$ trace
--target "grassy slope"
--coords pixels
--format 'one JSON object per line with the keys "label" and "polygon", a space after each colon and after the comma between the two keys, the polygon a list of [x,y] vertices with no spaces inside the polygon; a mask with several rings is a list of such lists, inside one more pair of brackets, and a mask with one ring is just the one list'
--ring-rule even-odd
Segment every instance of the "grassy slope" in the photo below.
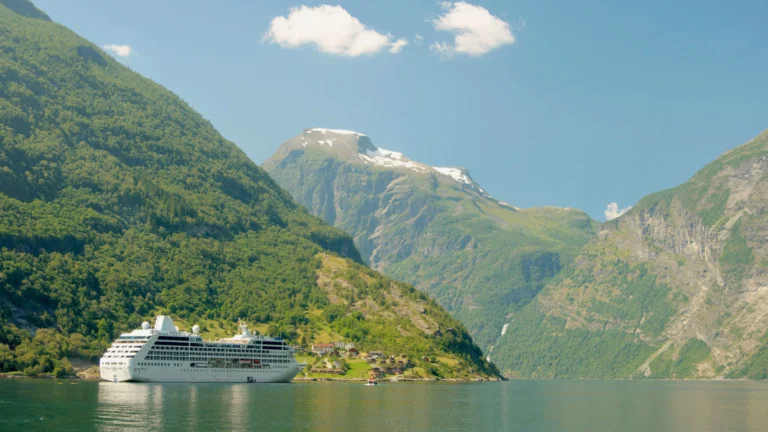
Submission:
{"label": "grassy slope", "polygon": [[[495,376],[495,370],[483,360],[481,351],[474,345],[462,324],[453,318],[432,300],[409,285],[393,281],[365,267],[329,254],[323,254],[319,256],[322,262],[317,274],[319,284],[327,294],[333,306],[307,315],[309,320],[298,328],[300,339],[306,338],[318,343],[343,342],[353,342],[361,352],[382,351],[388,355],[407,355],[417,367],[425,366],[420,359],[424,356],[444,359],[434,371],[442,378],[469,378]],[[370,370],[366,365],[353,361],[354,367],[343,377],[352,378]]]}

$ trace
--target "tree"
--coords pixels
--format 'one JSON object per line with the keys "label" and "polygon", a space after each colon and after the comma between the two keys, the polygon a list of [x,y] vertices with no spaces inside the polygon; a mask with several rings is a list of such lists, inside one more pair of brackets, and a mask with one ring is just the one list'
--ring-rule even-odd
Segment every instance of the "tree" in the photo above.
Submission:
{"label": "tree", "polygon": [[5,344],[0,344],[0,372],[8,372],[16,369],[15,366],[14,356],[9,346]]}

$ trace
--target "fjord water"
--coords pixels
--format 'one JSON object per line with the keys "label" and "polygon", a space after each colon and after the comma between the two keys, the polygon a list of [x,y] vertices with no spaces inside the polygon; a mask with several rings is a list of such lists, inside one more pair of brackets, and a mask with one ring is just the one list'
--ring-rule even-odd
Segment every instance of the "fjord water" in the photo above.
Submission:
{"label": "fjord water", "polygon": [[768,428],[768,384],[750,382],[615,381],[514,381],[499,383],[455,384],[384,384],[377,387],[366,387],[357,383],[321,383],[258,385],[236,384],[154,384],[35,380],[0,380],[0,430],[110,431],[115,430],[189,431],[197,430],[324,431],[551,431],[756,431]]}

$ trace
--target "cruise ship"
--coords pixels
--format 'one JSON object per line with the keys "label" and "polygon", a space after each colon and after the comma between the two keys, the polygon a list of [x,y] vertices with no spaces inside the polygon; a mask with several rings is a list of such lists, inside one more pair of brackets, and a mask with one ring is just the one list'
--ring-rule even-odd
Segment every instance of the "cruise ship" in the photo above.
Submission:
{"label": "cruise ship", "polygon": [[191,333],[180,331],[169,316],[157,316],[154,327],[145,321],[140,328],[120,335],[99,361],[101,379],[116,382],[132,381],[147,382],[200,382],[261,383],[290,382],[304,366],[296,362],[293,349],[280,338],[273,338],[252,334],[245,323],[240,323],[240,333],[231,338],[227,338],[214,342],[204,342],[199,333],[199,326],[194,326]]}

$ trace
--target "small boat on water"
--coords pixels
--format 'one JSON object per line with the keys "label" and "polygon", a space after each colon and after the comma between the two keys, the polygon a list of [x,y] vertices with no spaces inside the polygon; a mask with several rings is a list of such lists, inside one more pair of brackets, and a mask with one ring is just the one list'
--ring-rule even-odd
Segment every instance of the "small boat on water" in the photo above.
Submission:
{"label": "small boat on water", "polygon": [[369,386],[374,386],[378,384],[377,380],[374,378],[369,378],[366,384],[364,385]]}

